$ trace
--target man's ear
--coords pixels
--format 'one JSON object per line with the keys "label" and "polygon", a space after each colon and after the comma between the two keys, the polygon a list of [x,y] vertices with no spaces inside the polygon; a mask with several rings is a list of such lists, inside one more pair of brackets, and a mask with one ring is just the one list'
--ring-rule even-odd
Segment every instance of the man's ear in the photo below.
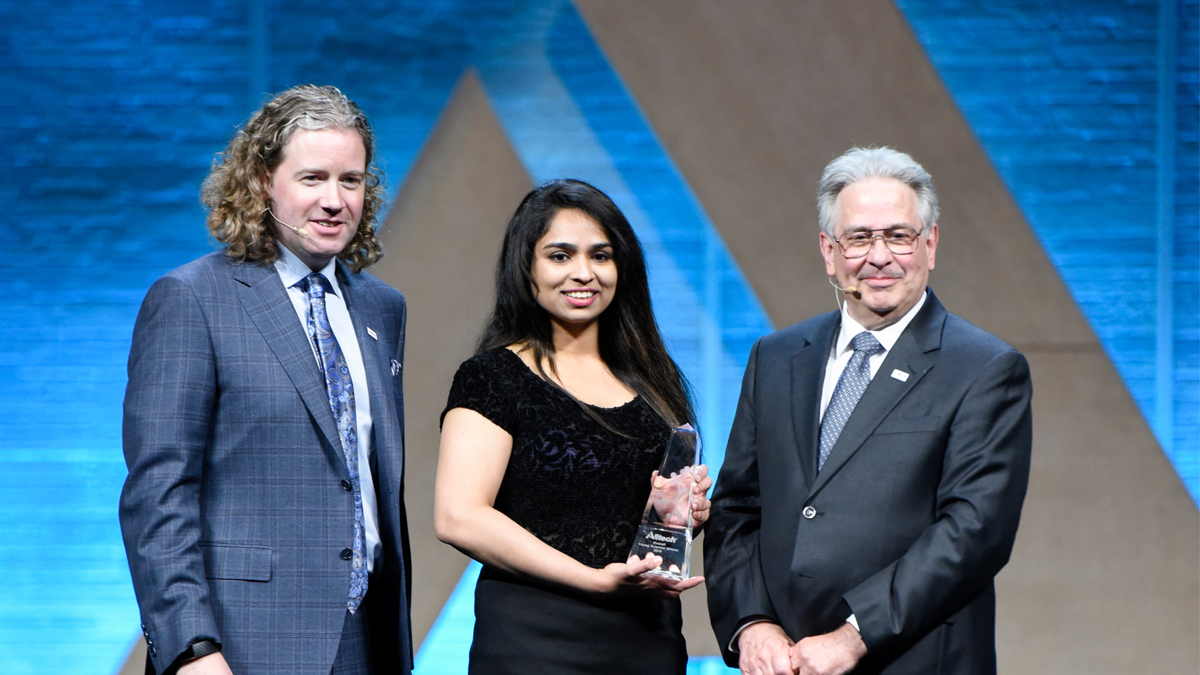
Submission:
{"label": "man's ear", "polygon": [[819,243],[822,255],[825,263],[826,275],[830,277],[836,277],[836,269],[834,265],[834,257],[837,253],[836,248],[836,244],[833,239],[822,230],[819,234]]}
{"label": "man's ear", "polygon": [[928,269],[932,270],[935,266],[937,245],[939,236],[938,224],[934,222],[929,233],[926,237],[925,245],[928,262]]}

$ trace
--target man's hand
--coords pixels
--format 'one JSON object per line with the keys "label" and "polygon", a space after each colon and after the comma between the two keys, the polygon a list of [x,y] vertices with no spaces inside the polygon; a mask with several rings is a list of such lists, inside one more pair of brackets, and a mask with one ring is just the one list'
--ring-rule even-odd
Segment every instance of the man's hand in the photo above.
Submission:
{"label": "man's hand", "polygon": [[747,625],[738,636],[739,662],[739,669],[742,675],[794,675],[793,661],[789,651],[793,643],[779,625],[767,621]]}
{"label": "man's hand", "polygon": [[176,671],[178,675],[232,675],[232,672],[220,652],[218,652],[201,657],[182,666]]}
{"label": "man's hand", "polygon": [[852,670],[866,653],[866,647],[857,630],[848,622],[837,629],[827,634],[805,638],[791,647],[791,665],[798,675],[841,675]]}

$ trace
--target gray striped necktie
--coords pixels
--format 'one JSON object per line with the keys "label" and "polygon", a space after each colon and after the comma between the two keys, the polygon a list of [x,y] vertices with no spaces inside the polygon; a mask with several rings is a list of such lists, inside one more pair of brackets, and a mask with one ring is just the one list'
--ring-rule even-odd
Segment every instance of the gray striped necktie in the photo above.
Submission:
{"label": "gray striped necktie", "polygon": [[818,472],[828,458],[847,421],[871,380],[869,357],[884,348],[870,332],[864,331],[856,335],[851,341],[854,353],[843,371],[830,400],[820,427],[820,434]]}

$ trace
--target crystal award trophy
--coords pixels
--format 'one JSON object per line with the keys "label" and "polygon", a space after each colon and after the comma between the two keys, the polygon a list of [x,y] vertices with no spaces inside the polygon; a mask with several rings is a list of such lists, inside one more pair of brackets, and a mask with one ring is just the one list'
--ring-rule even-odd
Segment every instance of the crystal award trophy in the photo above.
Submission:
{"label": "crystal award trophy", "polygon": [[651,492],[630,555],[642,558],[651,553],[661,557],[661,566],[646,573],[677,580],[688,579],[693,525],[691,503],[697,468],[701,461],[699,436],[691,426],[686,424],[673,430],[667,442],[661,466],[651,477]]}

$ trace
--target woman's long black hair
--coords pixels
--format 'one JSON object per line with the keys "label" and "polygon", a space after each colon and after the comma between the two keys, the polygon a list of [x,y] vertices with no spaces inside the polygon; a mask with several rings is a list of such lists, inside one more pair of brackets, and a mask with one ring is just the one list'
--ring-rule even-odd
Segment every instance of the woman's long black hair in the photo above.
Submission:
{"label": "woman's long black hair", "polygon": [[644,255],[631,225],[610,198],[598,189],[580,180],[562,179],[544,183],[527,194],[508,223],[496,272],[496,304],[478,345],[477,353],[519,342],[531,348],[539,372],[551,383],[542,367],[544,359],[555,372],[551,318],[536,300],[531,269],[536,242],[545,234],[553,217],[563,209],[576,209],[590,216],[601,226],[613,248],[618,280],[611,305],[599,316],[599,349],[601,358],[617,378],[640,395],[672,428],[696,420],[685,380],[664,346],[652,309]]}

